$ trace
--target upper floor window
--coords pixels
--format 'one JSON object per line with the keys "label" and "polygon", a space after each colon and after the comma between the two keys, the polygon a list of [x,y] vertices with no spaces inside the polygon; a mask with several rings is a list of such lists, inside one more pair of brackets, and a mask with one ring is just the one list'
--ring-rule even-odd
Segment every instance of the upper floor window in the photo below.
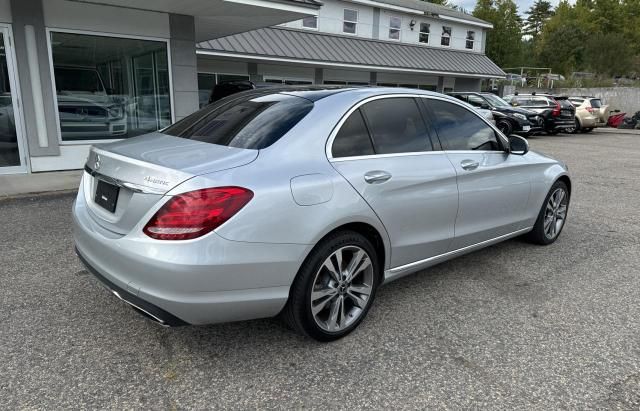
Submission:
{"label": "upper floor window", "polygon": [[317,29],[318,25],[317,27],[318,21],[317,16],[310,16],[302,19],[302,26],[305,28]]}
{"label": "upper floor window", "polygon": [[395,40],[399,40],[400,38],[401,24],[401,18],[399,17],[390,17],[389,28],[389,38]]}
{"label": "upper floor window", "polygon": [[450,46],[450,42],[451,38],[452,28],[447,26],[442,26],[441,45],[444,46]]}
{"label": "upper floor window", "polygon": [[419,30],[419,42],[424,43],[429,43],[430,24],[426,23],[420,23]]}
{"label": "upper floor window", "polygon": [[466,42],[466,46],[465,44],[466,49],[472,49],[474,48],[475,32],[473,31],[467,31]]}
{"label": "upper floor window", "polygon": [[344,9],[343,20],[343,33],[356,34],[358,18],[358,11],[350,9]]}

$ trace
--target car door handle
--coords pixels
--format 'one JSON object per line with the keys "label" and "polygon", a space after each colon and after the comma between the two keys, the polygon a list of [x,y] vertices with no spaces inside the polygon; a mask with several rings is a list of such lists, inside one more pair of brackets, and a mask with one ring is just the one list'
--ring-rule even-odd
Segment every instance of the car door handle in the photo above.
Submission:
{"label": "car door handle", "polygon": [[460,163],[462,168],[469,171],[474,170],[479,167],[479,162],[472,160],[466,159],[468,160],[464,160]]}
{"label": "car door handle", "polygon": [[370,171],[364,174],[364,181],[370,184],[378,184],[384,182],[388,180],[392,177],[391,174],[385,171],[379,170],[373,170],[375,171]]}

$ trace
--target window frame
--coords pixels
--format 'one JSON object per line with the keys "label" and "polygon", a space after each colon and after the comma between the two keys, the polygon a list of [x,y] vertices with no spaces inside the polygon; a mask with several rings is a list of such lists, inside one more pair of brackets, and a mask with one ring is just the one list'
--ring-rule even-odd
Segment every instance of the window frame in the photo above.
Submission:
{"label": "window frame", "polygon": [[[306,30],[318,30],[319,20],[317,15],[315,16],[309,16],[305,17],[300,20],[301,24],[301,27]],[[315,23],[315,26],[311,27],[312,26],[305,26],[304,22],[308,19],[314,19]]]}
{"label": "window frame", "polygon": [[[453,35],[453,27],[451,26],[444,26],[443,24],[442,29],[440,46],[443,47],[451,47],[451,42]],[[443,44],[443,41],[445,38],[448,39],[448,44]],[[446,28],[448,28],[449,33],[446,33]],[[446,36],[444,34],[449,34]]]}
{"label": "window frame", "polygon": [[[402,39],[402,18],[398,16],[394,15],[390,15],[392,16],[389,16],[388,39],[392,41],[401,41]],[[392,21],[397,19],[399,22],[399,24],[397,28],[392,26]],[[398,38],[393,38],[391,35],[392,31],[397,31],[398,35]]]}
{"label": "window frame", "polygon": [[[419,25],[418,42],[422,44],[429,44],[430,42],[430,25],[432,24],[425,22],[420,22]],[[427,39],[427,41],[425,42],[421,41],[421,37],[422,35],[426,35]],[[427,29],[425,33],[422,29],[422,25],[426,25]]]}
{"label": "window frame", "polygon": [[173,87],[173,70],[171,62],[172,58],[170,43],[169,39],[157,37],[119,34],[96,31],[45,27],[46,39],[46,44],[48,55],[49,72],[51,77],[51,89],[53,97],[54,109],[58,144],[61,146],[71,146],[100,144],[121,141],[127,138],[93,140],[79,140],[63,141],[60,121],[56,86],[55,81],[53,54],[52,33],[63,33],[114,38],[152,41],[164,43],[166,47],[169,96],[169,100],[171,108],[171,124],[176,123],[175,110],[175,105]]}
{"label": "window frame", "polygon": [[[475,48],[475,36],[476,32],[473,30],[467,30],[467,35],[465,38],[465,49],[470,50],[474,50]],[[469,47],[469,44],[471,44],[471,47]],[[470,35],[471,32],[471,37]]]}
{"label": "window frame", "polygon": [[[343,8],[342,31],[343,34],[352,35],[356,35],[358,34],[359,12],[357,9]],[[355,12],[356,15],[355,20],[347,20],[346,17],[345,13],[346,11],[350,11]],[[353,33],[345,31],[345,23],[350,23],[354,24],[354,31]]]}
{"label": "window frame", "polygon": [[[355,104],[347,110],[333,128],[325,144],[325,154],[330,162],[335,162],[359,160],[364,160],[372,158],[390,158],[407,156],[428,155],[442,154],[447,152],[442,144],[432,123],[433,115],[426,102],[430,100],[439,100],[451,103],[457,105],[470,112],[496,132],[497,139],[504,150],[500,151],[492,150],[455,150],[456,153],[507,153],[508,141],[504,135],[492,124],[478,113],[468,108],[464,102],[457,100],[452,100],[448,98],[421,94],[399,93],[372,96],[364,99]],[[344,123],[354,111],[358,109],[365,104],[374,100],[403,97],[413,98],[416,102],[426,124],[427,132],[432,144],[433,151],[428,151],[366,155],[362,156],[342,157],[333,158],[332,153],[332,148],[334,140]],[[369,127],[365,119],[365,125]]]}

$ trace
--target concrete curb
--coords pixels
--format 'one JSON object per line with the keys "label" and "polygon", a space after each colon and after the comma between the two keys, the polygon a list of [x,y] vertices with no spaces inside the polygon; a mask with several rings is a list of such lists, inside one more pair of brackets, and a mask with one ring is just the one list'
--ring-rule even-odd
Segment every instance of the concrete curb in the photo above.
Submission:
{"label": "concrete curb", "polygon": [[0,175],[0,199],[6,198],[39,195],[47,193],[70,192],[77,191],[83,171],[84,170],[74,170],[72,171],[65,171],[41,173],[4,175]]}

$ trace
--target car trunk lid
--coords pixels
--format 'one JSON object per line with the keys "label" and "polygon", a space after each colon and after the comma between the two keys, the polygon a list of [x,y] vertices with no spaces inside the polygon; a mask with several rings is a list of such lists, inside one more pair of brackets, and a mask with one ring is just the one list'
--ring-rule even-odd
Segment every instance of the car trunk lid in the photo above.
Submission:
{"label": "car trunk lid", "polygon": [[238,167],[252,162],[258,156],[258,150],[234,148],[175,137],[156,132],[128,140],[92,147],[85,167],[86,174],[83,180],[85,199],[95,221],[105,228],[115,233],[126,234],[135,226],[148,211],[158,203],[167,192],[185,181],[198,175]]}

